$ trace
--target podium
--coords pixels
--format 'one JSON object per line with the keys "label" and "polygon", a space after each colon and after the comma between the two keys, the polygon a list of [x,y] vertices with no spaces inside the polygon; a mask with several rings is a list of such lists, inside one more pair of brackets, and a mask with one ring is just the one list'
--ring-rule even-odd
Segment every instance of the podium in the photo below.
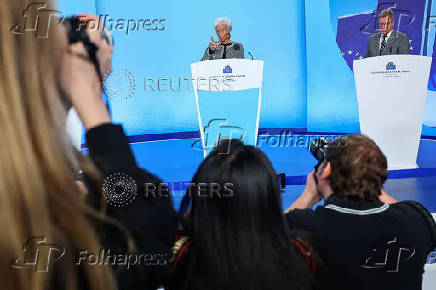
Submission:
{"label": "podium", "polygon": [[366,135],[375,141],[387,157],[389,169],[398,169],[417,168],[416,162],[420,141],[427,88],[432,58],[414,55],[388,55],[357,60],[353,62],[354,75],[359,109],[359,117],[361,133]]}
{"label": "podium", "polygon": [[259,119],[261,102],[261,94],[263,71],[263,61],[256,60],[236,59],[220,59],[218,60],[207,60],[191,64],[192,80],[193,88],[197,110],[201,139],[201,143],[196,144],[196,149],[201,149],[204,153],[204,158],[208,155],[220,139],[230,138],[241,140],[244,144],[256,146],[259,123]]}

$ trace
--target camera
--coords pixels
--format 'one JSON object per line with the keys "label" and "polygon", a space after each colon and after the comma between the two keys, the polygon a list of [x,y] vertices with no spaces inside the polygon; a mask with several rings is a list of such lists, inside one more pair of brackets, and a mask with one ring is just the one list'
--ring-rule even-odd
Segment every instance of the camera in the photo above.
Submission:
{"label": "camera", "polygon": [[[67,31],[67,36],[69,44],[77,43],[81,42],[84,46],[88,54],[90,60],[94,65],[100,79],[101,83],[103,83],[103,77],[101,73],[99,62],[96,55],[98,48],[95,44],[91,42],[88,34],[86,30],[86,23],[82,22],[77,16],[75,16],[64,19],[63,24]],[[101,37],[106,40],[109,45],[113,45],[112,35],[103,29],[101,32]]]}
{"label": "camera", "polygon": [[331,142],[323,138],[314,139],[310,146],[309,150],[310,152],[315,158],[318,162],[318,163],[315,167],[316,171],[317,170],[319,166],[325,159],[325,153],[326,149]]}

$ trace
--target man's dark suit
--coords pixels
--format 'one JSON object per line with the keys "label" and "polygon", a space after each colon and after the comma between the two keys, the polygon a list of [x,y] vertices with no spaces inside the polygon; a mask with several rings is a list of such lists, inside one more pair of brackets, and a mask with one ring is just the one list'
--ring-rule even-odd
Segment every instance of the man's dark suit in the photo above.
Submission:
{"label": "man's dark suit", "polygon": [[[410,46],[409,39],[406,34],[396,31],[392,31],[391,36],[387,39],[385,47],[381,54],[382,55],[408,54],[410,54]],[[380,55],[380,42],[381,34],[380,32],[371,36],[368,41],[365,57],[372,57]]]}

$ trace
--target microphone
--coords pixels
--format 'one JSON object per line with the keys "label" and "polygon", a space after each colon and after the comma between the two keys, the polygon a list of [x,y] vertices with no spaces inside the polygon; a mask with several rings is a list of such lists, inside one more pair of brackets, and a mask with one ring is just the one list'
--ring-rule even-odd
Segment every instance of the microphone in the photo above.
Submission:
{"label": "microphone", "polygon": [[251,60],[255,59],[253,57],[253,56],[249,50],[248,54],[251,56]]}
{"label": "microphone", "polygon": [[392,47],[390,47],[390,53],[392,53]]}

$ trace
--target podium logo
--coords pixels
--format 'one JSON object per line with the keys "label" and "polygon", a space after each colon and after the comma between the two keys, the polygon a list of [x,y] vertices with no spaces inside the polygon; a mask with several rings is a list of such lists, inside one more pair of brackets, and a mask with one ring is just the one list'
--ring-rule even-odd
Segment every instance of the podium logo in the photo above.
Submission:
{"label": "podium logo", "polygon": [[[204,127],[203,135],[204,143],[203,147],[201,147],[201,139],[194,142],[191,147],[198,150],[211,150],[222,140],[229,140],[229,147],[230,145],[230,140],[233,139],[238,140],[242,140],[245,136],[245,130],[241,127],[228,124],[228,120],[224,119],[211,119],[208,124],[208,125]],[[219,152],[223,154],[229,153],[228,149],[227,152]]]}
{"label": "podium logo", "polygon": [[389,62],[386,66],[386,70],[394,70],[396,69],[396,65],[392,62]]}
{"label": "podium logo", "polygon": [[27,7],[23,12],[23,17],[22,22],[17,24],[10,28],[10,31],[15,34],[35,33],[37,38],[47,38],[48,34],[53,18],[57,18],[56,25],[62,23],[64,19],[63,13],[57,10],[47,9],[46,7],[47,3],[30,3]]}
{"label": "podium logo", "polygon": [[232,73],[232,68],[228,65],[226,65],[223,70],[223,73]]}
{"label": "podium logo", "polygon": [[379,240],[376,245],[371,256],[367,258],[361,266],[368,269],[382,269],[388,272],[399,272],[400,264],[405,262],[411,259],[415,254],[415,248],[411,249],[406,245],[400,243],[396,237],[392,238],[384,238]]}
{"label": "podium logo", "polygon": [[13,268],[21,269],[26,268],[34,268],[36,272],[48,272],[52,264],[58,260],[62,258],[65,253],[65,249],[64,248],[54,244],[48,244],[45,237],[30,237],[27,241],[23,246],[24,256],[11,261],[10,266]]}

